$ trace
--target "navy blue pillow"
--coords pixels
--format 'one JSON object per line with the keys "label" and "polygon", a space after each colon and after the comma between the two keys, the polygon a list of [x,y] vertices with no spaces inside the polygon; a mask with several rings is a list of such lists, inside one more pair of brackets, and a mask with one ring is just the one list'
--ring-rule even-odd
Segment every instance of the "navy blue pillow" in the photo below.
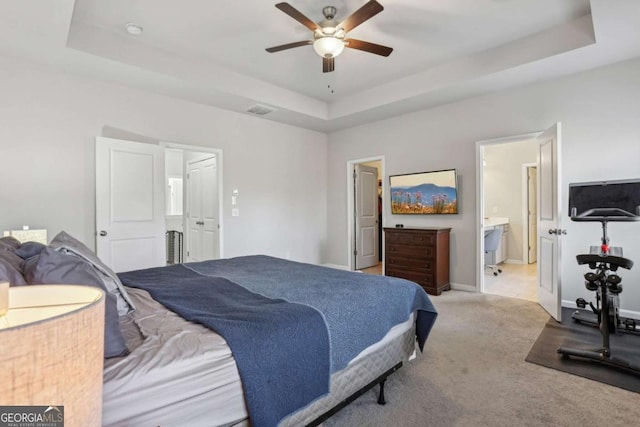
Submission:
{"label": "navy blue pillow", "polygon": [[120,329],[116,296],[106,291],[98,274],[91,265],[78,256],[65,254],[45,246],[39,255],[26,259],[23,266],[26,281],[30,284],[77,284],[97,287],[105,291],[105,337],[104,346],[105,358],[124,356],[128,354],[128,349]]}
{"label": "navy blue pillow", "polygon": [[41,243],[31,241],[23,243],[20,247],[16,249],[14,253],[20,257],[25,260],[39,254],[47,246]]}

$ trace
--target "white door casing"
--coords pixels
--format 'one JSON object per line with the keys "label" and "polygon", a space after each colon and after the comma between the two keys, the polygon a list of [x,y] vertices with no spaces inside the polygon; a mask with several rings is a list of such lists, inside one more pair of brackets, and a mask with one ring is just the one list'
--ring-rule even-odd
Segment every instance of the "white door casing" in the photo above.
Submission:
{"label": "white door casing", "polygon": [[165,233],[165,173],[164,148],[157,145],[99,137],[96,137],[96,254],[116,272],[162,266],[166,264]]}
{"label": "white door casing", "polygon": [[215,156],[207,159],[189,163],[187,169],[187,261],[201,261],[219,258],[219,237],[217,167],[217,161]]}
{"label": "white door casing", "polygon": [[378,218],[379,211],[378,200],[378,172],[376,167],[367,166],[356,164],[354,171],[355,218],[355,248],[356,252],[355,261],[355,268],[360,269],[367,268],[378,264],[378,241],[379,237]]}
{"label": "white door casing", "polygon": [[560,200],[561,194],[560,171],[560,147],[561,125],[558,123],[545,131],[537,138],[538,144],[538,177],[537,181],[538,193],[537,205],[538,209],[537,229],[538,273],[538,302],[555,320],[561,321],[561,292],[560,269],[560,242],[561,238],[560,219]]}
{"label": "white door casing", "polygon": [[527,210],[528,222],[527,220],[528,228],[528,240],[527,263],[533,263],[537,262],[537,167],[527,167],[528,179],[528,188],[527,195],[528,199]]}

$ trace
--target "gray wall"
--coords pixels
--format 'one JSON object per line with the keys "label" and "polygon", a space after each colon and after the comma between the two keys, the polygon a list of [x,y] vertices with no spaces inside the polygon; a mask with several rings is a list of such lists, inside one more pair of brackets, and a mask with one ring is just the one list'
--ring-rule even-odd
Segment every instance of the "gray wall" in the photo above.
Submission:
{"label": "gray wall", "polygon": [[[48,229],[50,238],[61,230],[66,230],[92,247],[95,243],[95,139],[104,128],[124,130],[121,134],[144,135],[155,141],[165,141],[223,149],[224,234],[225,256],[261,253],[309,262],[319,262],[326,235],[326,164],[327,138],[325,134],[210,107],[195,104],[61,72],[35,64],[0,56],[0,159],[0,230],[20,228],[24,225]],[[229,204],[233,187],[241,190],[243,206],[240,217],[231,217]]]}
{"label": "gray wall", "polygon": [[[476,141],[541,131],[558,121],[562,123],[562,227],[568,229],[568,235],[562,237],[561,258],[563,300],[571,301],[580,296],[593,297],[584,289],[582,277],[585,269],[575,264],[575,254],[587,251],[590,244],[597,244],[600,235],[598,223],[572,223],[566,215],[568,182],[640,177],[640,60],[636,59],[564,78],[499,92],[333,133],[329,139],[328,248],[325,257],[329,263],[347,265],[347,227],[346,164],[348,160],[384,155],[387,178],[394,174],[451,168],[458,168],[460,190],[459,195],[460,214],[448,216],[391,216],[388,195],[384,203],[386,226],[401,222],[407,225],[452,227],[451,262],[451,279],[456,284],[476,285],[476,232],[479,222],[476,216]],[[640,262],[640,223],[618,223],[610,225],[611,243],[625,247],[625,255]],[[628,283],[622,297],[622,308],[640,311],[640,285],[640,268],[623,273],[623,283]]]}

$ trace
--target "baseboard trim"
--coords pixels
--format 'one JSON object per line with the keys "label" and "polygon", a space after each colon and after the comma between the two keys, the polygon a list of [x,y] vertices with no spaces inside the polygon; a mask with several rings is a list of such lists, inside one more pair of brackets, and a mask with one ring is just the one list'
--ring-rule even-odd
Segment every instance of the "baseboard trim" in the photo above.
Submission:
{"label": "baseboard trim", "polygon": [[[620,316],[625,317],[627,317],[635,319],[640,319],[640,312],[631,310],[621,309],[620,310]],[[573,308],[577,308],[575,301],[563,300],[562,301],[562,306],[565,307]],[[595,300],[594,303],[595,305]]]}
{"label": "baseboard trim", "polygon": [[451,289],[453,290],[457,290],[469,292],[478,292],[476,286],[470,285],[465,284],[451,283]]}
{"label": "baseboard trim", "polygon": [[332,264],[330,263],[328,264],[321,264],[321,266],[331,268],[342,270],[346,270],[349,271],[349,267],[345,265]]}
{"label": "baseboard trim", "polygon": [[508,259],[503,262],[506,264],[511,264],[522,265],[526,264],[521,260],[513,259]]}

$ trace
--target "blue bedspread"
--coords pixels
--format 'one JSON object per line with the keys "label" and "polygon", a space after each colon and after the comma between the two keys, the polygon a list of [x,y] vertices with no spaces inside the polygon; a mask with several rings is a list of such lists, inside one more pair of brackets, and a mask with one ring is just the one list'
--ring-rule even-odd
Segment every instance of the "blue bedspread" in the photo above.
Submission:
{"label": "blue bedspread", "polygon": [[380,340],[393,325],[406,321],[412,311],[417,311],[416,333],[421,350],[438,314],[423,289],[412,282],[384,276],[375,276],[343,271],[264,256],[241,257],[144,270],[119,274],[124,284],[145,289],[158,301],[188,320],[202,323],[221,334],[228,342],[238,366],[253,427],[275,426],[282,418],[327,393],[330,374],[344,368],[363,349]]}
{"label": "blue bedspread", "polygon": [[189,268],[202,274],[226,278],[250,290],[271,298],[279,298],[313,307],[322,312],[326,321],[331,343],[331,373],[342,369],[365,348],[382,339],[392,326],[407,320],[413,311],[418,310],[416,329],[419,344],[422,349],[437,315],[436,311],[425,291],[417,284],[406,280],[384,276],[368,275],[259,255],[184,264]]}

